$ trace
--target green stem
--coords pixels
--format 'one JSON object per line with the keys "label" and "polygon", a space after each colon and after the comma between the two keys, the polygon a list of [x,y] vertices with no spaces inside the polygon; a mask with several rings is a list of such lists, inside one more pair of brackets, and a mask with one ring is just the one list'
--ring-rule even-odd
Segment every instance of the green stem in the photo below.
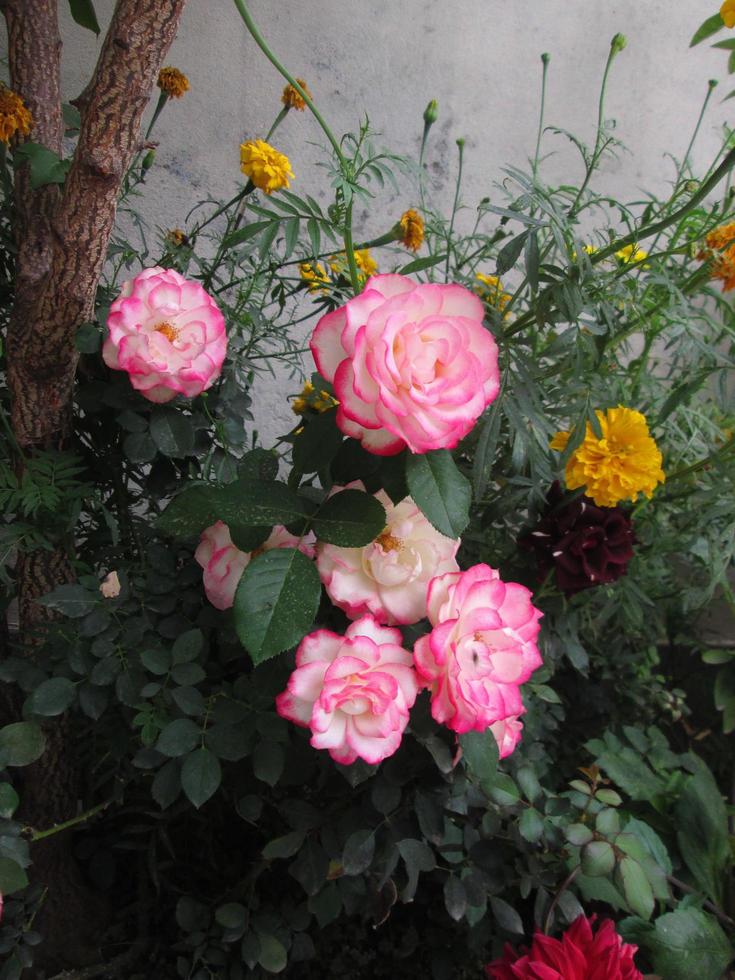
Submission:
{"label": "green stem", "polygon": [[[314,116],[330,143],[337,158],[344,179],[349,182],[350,176],[348,163],[335,136],[308,94],[297,81],[280,62],[271,50],[255,24],[243,0],[232,0],[252,37],[263,53],[279,72],[299,94]],[[360,291],[358,272],[353,252],[350,246],[352,235],[351,226],[347,228],[347,223],[351,222],[352,211],[351,202],[347,210],[344,234],[345,248],[353,289],[356,294]]]}
{"label": "green stem", "polygon": [[693,133],[680,167],[677,174],[676,182],[677,186],[681,179],[688,163],[691,152],[695,143],[709,103],[713,92],[717,84],[717,80],[710,80],[708,83],[708,89]]}
{"label": "green stem", "polygon": [[108,800],[75,817],[44,830],[36,830],[30,829],[30,841],[35,842],[44,839],[68,829],[91,818],[105,809],[109,806],[111,801]]}
{"label": "green stem", "polygon": [[284,106],[280,111],[269,130],[265,138],[265,142],[269,142],[274,133],[286,117],[289,111],[289,106]]}
{"label": "green stem", "polygon": [[536,178],[538,171],[541,140],[542,138],[545,110],[547,76],[548,66],[550,57],[547,53],[541,54],[542,66],[542,79],[539,121],[535,151],[532,170],[534,179]]}
{"label": "green stem", "polygon": [[150,137],[154,127],[169,97],[164,91],[161,90],[157,104],[145,135],[146,142]]}
{"label": "green stem", "polygon": [[445,267],[445,281],[448,281],[451,252],[451,248],[452,236],[459,199],[463,168],[463,161],[464,139],[459,138],[457,142],[459,156],[458,169],[455,191],[450,223],[447,238],[447,253]]}

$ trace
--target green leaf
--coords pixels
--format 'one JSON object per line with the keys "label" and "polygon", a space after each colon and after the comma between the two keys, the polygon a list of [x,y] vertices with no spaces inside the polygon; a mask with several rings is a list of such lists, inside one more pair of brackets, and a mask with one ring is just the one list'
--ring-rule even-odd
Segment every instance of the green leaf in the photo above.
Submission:
{"label": "green leaf", "polygon": [[382,504],[373,495],[354,489],[346,489],[328,498],[312,518],[311,525],[318,539],[341,547],[358,548],[365,546],[374,540],[386,527],[386,513]]}
{"label": "green leaf", "polygon": [[282,483],[263,480],[239,479],[225,486],[211,484],[195,486],[185,490],[172,501],[158,520],[157,525],[160,530],[175,537],[190,537],[196,535],[218,520],[223,520],[231,529],[259,527],[271,528],[276,524],[291,524],[303,518],[305,512],[303,504],[297,494]]}
{"label": "green leaf", "polygon": [[98,327],[94,322],[84,322],[78,327],[75,336],[74,341],[76,349],[82,353],[95,353],[100,349],[102,342],[102,333]]}
{"label": "green leaf", "polygon": [[223,250],[227,250],[243,243],[258,234],[272,224],[271,220],[264,220],[248,224],[227,236],[222,243]]}
{"label": "green leaf", "polygon": [[190,662],[196,659],[202,651],[204,639],[202,631],[197,628],[184,633],[178,636],[174,643],[171,654],[173,664],[182,664]]}
{"label": "green leaf", "polygon": [[690,48],[698,44],[724,28],[724,23],[719,12],[705,19],[693,36],[690,42]]}
{"label": "green leaf", "polygon": [[8,820],[12,819],[12,817],[19,804],[19,798],[14,788],[8,783],[2,783],[0,786],[0,818]]}
{"label": "green leaf", "polygon": [[70,12],[75,22],[81,26],[88,29],[99,36],[100,32],[100,27],[96,15],[92,0],[69,0]]}
{"label": "green leaf", "polygon": [[415,895],[420,872],[427,872],[433,870],[436,864],[433,851],[425,842],[413,839],[405,839],[398,842],[398,850],[404,861],[408,875],[408,882],[401,896],[404,902],[411,902]]}
{"label": "green leaf", "polygon": [[499,926],[506,931],[514,934],[521,935],[524,933],[524,927],[519,913],[510,905],[502,899],[492,896],[490,896],[490,903],[493,915]]}
{"label": "green leaf", "polygon": [[418,258],[413,260],[406,264],[398,270],[399,274],[406,275],[410,275],[434,266],[446,260],[446,254],[439,254]]}
{"label": "green leaf", "polygon": [[201,728],[189,718],[181,718],[171,722],[162,730],[155,748],[164,755],[171,757],[180,757],[190,752],[201,740]]}
{"label": "green leaf", "polygon": [[526,840],[532,843],[536,843],[541,839],[544,829],[543,819],[537,810],[530,807],[524,810],[519,821],[519,834]]}
{"label": "green leaf", "polygon": [[589,827],[581,823],[572,823],[566,829],[565,834],[568,841],[575,846],[582,846],[587,844],[593,840],[593,832]]}
{"label": "green leaf", "polygon": [[539,270],[540,258],[537,232],[534,231],[530,233],[525,246],[525,252],[526,274],[533,294],[537,292],[539,283]]}
{"label": "green leaf", "polygon": [[690,907],[659,916],[653,930],[636,930],[635,941],[650,952],[655,972],[667,980],[719,980],[733,958],[733,949],[727,937],[715,919],[701,909]]}
{"label": "green leaf", "polygon": [[63,184],[72,161],[62,159],[52,151],[43,145],[28,141],[14,149],[14,159],[19,163],[28,162],[30,169],[30,187],[34,190],[49,184]]}
{"label": "green leaf", "polygon": [[445,906],[447,912],[452,919],[457,922],[462,919],[466,911],[468,902],[465,888],[460,878],[451,873],[446,879],[443,890]]}
{"label": "green leaf", "polygon": [[271,550],[256,557],[246,568],[237,587],[234,603],[234,618],[237,634],[256,665],[297,644],[312,626],[321,595],[320,579],[314,563],[296,549],[285,548]]}
{"label": "green leaf", "polygon": [[11,766],[26,766],[36,761],[42,755],[45,748],[45,737],[39,725],[35,722],[24,721],[11,724],[0,729],[0,767]]}
{"label": "green leaf", "polygon": [[283,836],[270,841],[263,849],[263,856],[266,860],[283,859],[291,857],[297,853],[303,843],[305,836],[305,831],[293,831]]}
{"label": "green leaf", "polygon": [[243,928],[245,924],[247,915],[247,909],[242,904],[235,902],[231,902],[218,907],[215,912],[215,919],[219,925],[226,929],[233,930],[238,930]]}
{"label": "green leaf", "polygon": [[611,845],[605,841],[591,841],[581,850],[581,866],[583,874],[593,877],[610,875],[615,866],[615,854]]}
{"label": "green leaf", "polygon": [[257,745],[253,754],[253,770],[256,777],[272,787],[276,785],[282,773],[284,765],[284,752],[282,747],[279,743],[265,739]]}
{"label": "green leaf", "polygon": [[201,747],[190,753],[186,758],[183,765],[181,775],[181,782],[184,792],[192,804],[198,809],[216,792],[221,782],[221,768],[219,760],[207,747]]}
{"label": "green leaf", "polygon": [[320,414],[303,418],[303,431],[294,436],[292,452],[294,466],[303,474],[315,473],[326,468],[338,453],[343,441],[343,435],[336,425],[336,411],[332,410]]}
{"label": "green leaf", "polygon": [[30,713],[45,716],[54,716],[62,714],[70,705],[74,699],[76,688],[75,684],[69,679],[61,677],[54,677],[42,682],[25,701],[24,710]]}
{"label": "green leaf", "polygon": [[476,781],[481,782],[495,779],[499,757],[497,741],[489,729],[483,732],[470,731],[459,736],[459,740],[462,750],[462,756],[467,767]]}
{"label": "green leaf", "polygon": [[699,771],[688,779],[674,810],[677,839],[681,853],[695,880],[709,898],[717,904],[722,906],[725,877],[731,862],[728,833],[726,808],[718,787],[710,772],[701,761]]}
{"label": "green leaf", "polygon": [[518,259],[529,235],[529,231],[525,231],[510,240],[498,253],[496,264],[496,276],[502,276],[514,266]]}
{"label": "green leaf", "polygon": [[238,476],[242,478],[269,481],[274,481],[278,475],[279,461],[275,452],[261,448],[257,448],[244,454],[238,465]]}
{"label": "green leaf", "polygon": [[28,878],[23,868],[15,861],[7,857],[0,857],[0,894],[5,895],[10,895],[28,886]]}
{"label": "green leaf", "polygon": [[641,865],[633,857],[626,856],[619,862],[618,871],[622,885],[622,889],[627,903],[631,910],[640,917],[646,920],[650,919],[655,904],[651,885]]}
{"label": "green leaf", "polygon": [[287,953],[286,949],[279,939],[269,934],[259,933],[260,945],[260,950],[258,958],[259,965],[267,972],[276,974],[282,972],[285,968],[287,964]]}
{"label": "green leaf", "polygon": [[158,770],[151,785],[151,793],[154,799],[161,809],[165,809],[177,799],[181,789],[180,769],[176,760],[171,759]]}
{"label": "green leaf", "polygon": [[370,867],[375,851],[375,840],[374,831],[367,829],[362,829],[351,834],[346,841],[342,857],[342,862],[344,873],[350,876],[361,875]]}
{"label": "green leaf", "polygon": [[161,408],[154,410],[150,422],[150,434],[159,451],[168,457],[181,458],[191,454],[194,448],[194,431],[191,419],[187,418],[181,413],[171,409]]}
{"label": "green leaf", "polygon": [[101,596],[87,591],[84,587],[74,584],[64,584],[57,587],[51,592],[35,600],[50,609],[54,610],[69,618],[81,618],[89,614],[101,601]]}
{"label": "green leaf", "polygon": [[436,450],[422,455],[408,454],[406,458],[406,474],[410,495],[434,527],[449,538],[455,539],[460,536],[469,522],[469,508],[471,500],[470,484],[457,468],[450,452],[443,450]]}

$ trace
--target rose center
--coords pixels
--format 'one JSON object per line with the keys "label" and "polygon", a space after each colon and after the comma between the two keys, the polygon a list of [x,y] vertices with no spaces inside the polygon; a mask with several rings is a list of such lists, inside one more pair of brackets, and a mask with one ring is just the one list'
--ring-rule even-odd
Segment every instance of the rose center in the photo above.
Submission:
{"label": "rose center", "polygon": [[387,528],[377,537],[376,542],[384,552],[399,550],[402,546],[402,541],[391,534],[389,529]]}
{"label": "rose center", "polygon": [[154,330],[162,334],[172,343],[177,339],[178,332],[174,326],[168,322],[165,321],[155,326]]}

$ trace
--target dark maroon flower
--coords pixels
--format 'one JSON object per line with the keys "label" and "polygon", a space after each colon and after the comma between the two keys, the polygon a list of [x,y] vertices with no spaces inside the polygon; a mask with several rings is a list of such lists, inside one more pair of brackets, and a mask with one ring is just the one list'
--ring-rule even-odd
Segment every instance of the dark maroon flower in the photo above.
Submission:
{"label": "dark maroon flower", "polygon": [[585,496],[568,499],[556,480],[547,494],[547,504],[537,525],[519,537],[519,545],[535,553],[541,577],[545,577],[553,568],[558,587],[568,596],[590,587],[613,582],[626,573],[628,564],[634,553],[635,534],[628,515],[619,507],[599,507],[589,498]]}

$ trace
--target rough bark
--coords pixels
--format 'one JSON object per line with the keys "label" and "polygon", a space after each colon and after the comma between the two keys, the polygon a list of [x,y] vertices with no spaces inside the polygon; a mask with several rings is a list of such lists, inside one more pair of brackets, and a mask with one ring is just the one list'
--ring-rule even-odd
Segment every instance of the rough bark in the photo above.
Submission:
{"label": "rough bark", "polygon": [[[186,0],[118,0],[93,76],[78,103],[81,115],[80,136],[63,189],[53,186],[31,191],[26,167],[16,173],[15,237],[17,245],[16,294],[7,337],[7,362],[13,432],[25,456],[37,450],[65,448],[71,437],[73,384],[78,357],[73,339],[80,324],[93,318],[96,291],[106,256],[122,180],[132,161],[140,138],[140,123],[158,71],[174,37]],[[61,155],[63,130],[60,90],[60,42],[56,0],[0,0],[7,25],[11,85],[24,99],[35,119],[31,139]],[[72,856],[68,834],[51,836],[31,851],[37,878],[49,887],[39,927],[45,934],[44,961],[57,967],[91,962],[99,939],[99,906],[90,903]],[[41,760],[24,772],[24,820],[40,829],[73,817],[78,801],[77,781],[67,721],[63,719],[47,731],[47,750]],[[49,615],[34,600],[72,578],[69,557],[62,548],[21,555],[16,571],[22,645],[32,653]]]}

